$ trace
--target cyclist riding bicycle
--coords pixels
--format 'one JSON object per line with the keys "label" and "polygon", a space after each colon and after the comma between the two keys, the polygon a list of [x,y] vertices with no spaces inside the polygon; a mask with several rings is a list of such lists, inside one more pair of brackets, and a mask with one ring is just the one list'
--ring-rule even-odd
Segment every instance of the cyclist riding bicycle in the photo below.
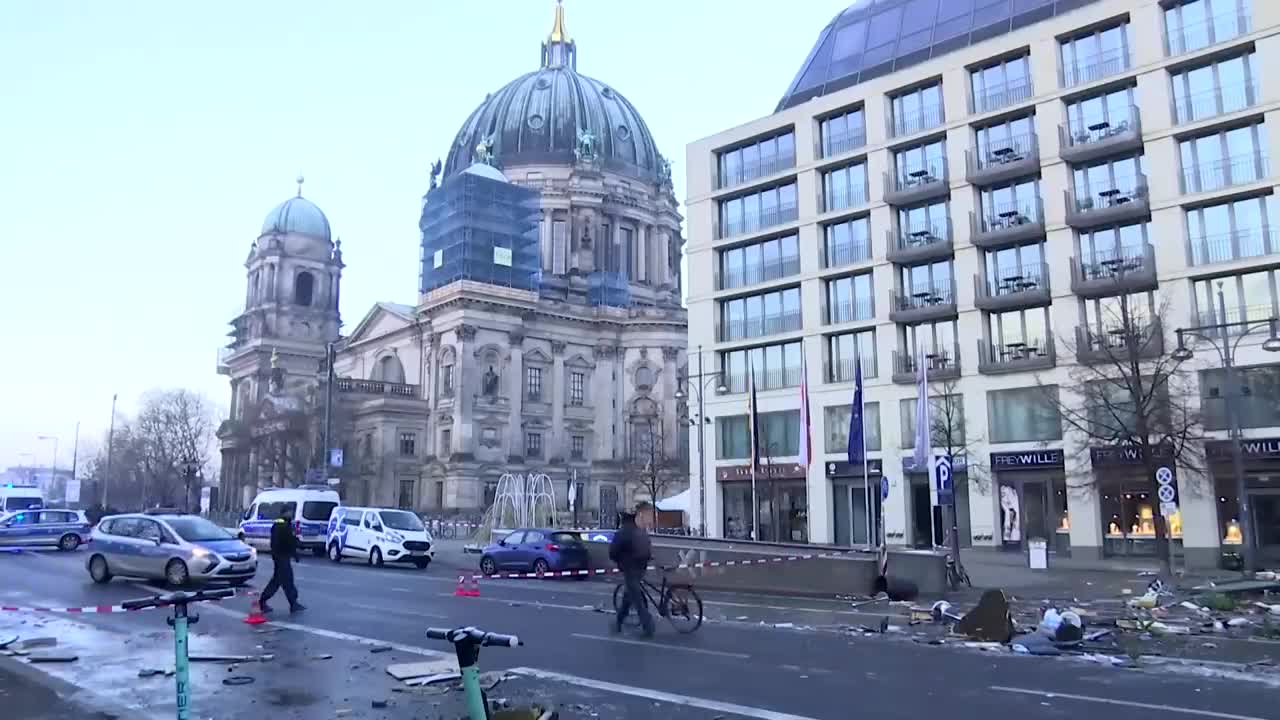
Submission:
{"label": "cyclist riding bicycle", "polygon": [[[647,531],[636,523],[636,512],[624,512],[620,513],[620,528],[615,534],[610,544],[609,556],[623,575],[625,591],[612,627],[615,633],[621,632],[623,623],[634,606],[640,620],[644,636],[649,637],[655,633],[654,622],[647,606],[642,586],[642,581],[651,558],[651,544]],[[643,505],[637,508],[640,512],[645,509]]]}

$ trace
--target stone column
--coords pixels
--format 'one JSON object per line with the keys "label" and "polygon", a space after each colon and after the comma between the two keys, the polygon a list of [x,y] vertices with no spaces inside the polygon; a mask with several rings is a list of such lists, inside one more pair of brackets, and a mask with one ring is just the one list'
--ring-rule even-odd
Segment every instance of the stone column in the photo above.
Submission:
{"label": "stone column", "polygon": [[551,345],[553,360],[552,378],[550,392],[550,398],[552,406],[552,428],[546,452],[546,458],[558,457],[565,458],[562,454],[564,434],[565,378],[564,356],[566,348],[566,342],[558,340],[552,340]]}
{"label": "stone column", "polygon": [[635,279],[646,284],[651,284],[651,267],[650,236],[652,225],[644,224],[637,227],[636,236],[636,241],[637,250],[635,254],[637,271]]}
{"label": "stone column", "polygon": [[653,285],[660,287],[668,285],[671,281],[669,268],[670,264],[670,240],[669,235],[665,229],[655,227],[656,233],[654,252],[656,258]]}
{"label": "stone column", "polygon": [[475,326],[463,324],[456,329],[457,341],[457,359],[455,369],[456,375],[454,388],[455,396],[453,426],[453,451],[458,452],[473,452],[471,415],[474,402],[474,394],[471,384],[474,373],[467,372],[471,359],[471,349],[474,343],[476,332]]}
{"label": "stone column", "polygon": [[543,271],[550,271],[552,266],[551,233],[551,214],[547,209],[540,210],[539,230],[541,265]]}
{"label": "stone column", "polygon": [[627,357],[626,348],[619,344],[614,347],[615,359],[615,371],[616,379],[614,387],[614,397],[616,401],[613,408],[613,426],[615,430],[615,436],[614,441],[618,457],[624,457],[627,450],[626,437],[627,428],[625,422],[628,398],[626,372],[626,363]]}
{"label": "stone column", "polygon": [[617,459],[613,447],[613,392],[612,377],[614,366],[614,350],[612,346],[601,344],[595,347],[594,354],[596,365],[591,378],[590,402],[594,409],[594,440],[595,450],[591,456],[603,460]]}
{"label": "stone column", "polygon": [[507,433],[507,455],[523,455],[522,413],[523,409],[523,350],[522,345],[524,338],[523,328],[509,331],[510,359],[506,374],[505,391],[510,400],[510,413]]}

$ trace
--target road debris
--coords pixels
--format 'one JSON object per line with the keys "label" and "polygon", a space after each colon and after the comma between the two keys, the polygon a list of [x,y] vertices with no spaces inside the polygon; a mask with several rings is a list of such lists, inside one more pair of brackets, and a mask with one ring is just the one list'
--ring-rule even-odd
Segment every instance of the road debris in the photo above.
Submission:
{"label": "road debris", "polygon": [[980,641],[999,643],[1008,643],[1014,634],[1015,625],[1010,612],[1009,600],[1003,590],[991,589],[984,592],[976,606],[965,615],[961,619],[955,626],[955,632]]}
{"label": "road debris", "polygon": [[28,661],[32,663],[68,663],[77,661],[79,659],[78,655],[74,654],[41,653],[28,656]]}

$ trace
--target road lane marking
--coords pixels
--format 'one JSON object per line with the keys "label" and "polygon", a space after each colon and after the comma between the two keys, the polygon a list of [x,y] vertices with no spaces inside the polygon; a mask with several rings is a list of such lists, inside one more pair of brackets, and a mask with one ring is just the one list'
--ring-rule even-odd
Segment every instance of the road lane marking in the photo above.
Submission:
{"label": "road lane marking", "polygon": [[763,720],[817,720],[810,717],[684,695],[608,682],[561,673],[545,671],[527,667],[510,668],[508,672],[539,679],[556,681],[596,690],[637,697],[679,705]]}
{"label": "road lane marking", "polygon": [[1143,702],[1122,700],[1092,696],[992,685],[990,689],[1004,692],[1036,696],[1051,699],[1055,698],[1139,708],[1150,711],[1162,711],[1230,720],[1266,720],[1260,717],[1206,710],[1202,710]]}
{"label": "road lane marking", "polygon": [[721,651],[679,645],[606,636],[577,633],[571,633],[570,637],[600,641],[645,646],[668,650],[676,650],[741,659],[747,659],[751,657],[747,654]]}
{"label": "road lane marking", "polygon": [[390,590],[396,592],[410,593],[415,591],[409,588],[391,587]]}

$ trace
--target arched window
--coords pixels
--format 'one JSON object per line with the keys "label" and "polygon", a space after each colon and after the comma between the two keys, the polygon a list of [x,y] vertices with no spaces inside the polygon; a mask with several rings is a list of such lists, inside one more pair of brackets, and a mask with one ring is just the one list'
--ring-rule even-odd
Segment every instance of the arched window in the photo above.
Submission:
{"label": "arched window", "polygon": [[315,277],[309,272],[304,271],[297,274],[294,285],[294,303],[301,306],[309,306],[312,304],[315,284]]}
{"label": "arched window", "polygon": [[652,387],[654,380],[654,371],[647,366],[639,366],[635,372],[635,385],[637,389],[645,390]]}
{"label": "arched window", "polygon": [[378,359],[374,372],[374,377],[371,379],[395,383],[404,383],[405,379],[403,367],[398,358],[394,355],[386,355]]}

